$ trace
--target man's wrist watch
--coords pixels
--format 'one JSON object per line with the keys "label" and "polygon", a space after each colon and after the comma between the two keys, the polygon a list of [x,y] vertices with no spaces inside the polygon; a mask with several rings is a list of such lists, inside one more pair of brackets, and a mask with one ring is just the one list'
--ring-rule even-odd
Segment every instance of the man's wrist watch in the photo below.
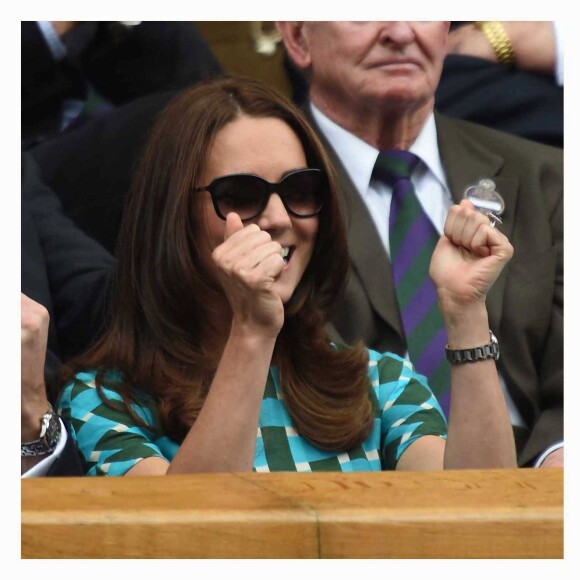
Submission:
{"label": "man's wrist watch", "polygon": [[448,345],[445,348],[446,355],[449,362],[453,365],[458,365],[470,362],[474,362],[492,359],[496,361],[499,359],[499,348],[498,341],[494,334],[490,331],[490,342],[484,345],[466,349],[450,349]]}
{"label": "man's wrist watch", "polygon": [[511,41],[503,24],[499,21],[475,21],[475,27],[481,30],[486,37],[494,51],[500,63],[510,66],[515,66],[515,53]]}
{"label": "man's wrist watch", "polygon": [[53,452],[56,448],[60,438],[61,432],[61,423],[59,418],[49,403],[49,410],[43,415],[41,423],[41,429],[39,438],[33,441],[21,443],[21,457],[30,457],[47,455]]}

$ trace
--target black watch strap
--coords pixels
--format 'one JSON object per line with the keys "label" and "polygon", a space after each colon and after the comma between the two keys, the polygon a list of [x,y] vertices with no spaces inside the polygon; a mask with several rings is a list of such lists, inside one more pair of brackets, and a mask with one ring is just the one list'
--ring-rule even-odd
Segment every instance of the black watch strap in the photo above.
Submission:
{"label": "black watch strap", "polygon": [[458,365],[466,363],[494,359],[496,362],[499,358],[499,348],[498,341],[494,334],[490,331],[490,342],[484,345],[466,349],[450,349],[448,345],[445,348],[446,355],[449,362],[453,365]]}
{"label": "black watch strap", "polygon": [[41,430],[39,438],[33,441],[21,443],[21,457],[29,457],[47,455],[53,452],[57,448],[61,433],[61,421],[49,403],[49,410],[43,416],[41,424]]}

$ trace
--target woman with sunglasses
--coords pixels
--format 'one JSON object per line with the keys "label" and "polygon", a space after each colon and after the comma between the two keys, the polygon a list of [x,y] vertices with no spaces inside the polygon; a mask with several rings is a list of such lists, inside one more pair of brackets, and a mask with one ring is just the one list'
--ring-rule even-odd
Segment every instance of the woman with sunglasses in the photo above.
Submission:
{"label": "woman with sunglasses", "polygon": [[[69,423],[90,475],[135,475],[197,472],[363,470],[516,466],[512,431],[493,359],[454,368],[449,433],[442,413],[424,378],[415,373],[410,363],[397,356],[332,343],[323,329],[348,274],[348,251],[331,169],[320,143],[299,112],[289,101],[261,83],[247,80],[225,79],[196,86],[175,97],[158,119],[145,150],[128,199],[118,247],[114,306],[107,334],[86,354],[73,362],[58,408]],[[512,254],[509,241],[466,201],[451,209],[445,234],[431,263],[451,341],[460,348],[489,337],[484,296]]]}

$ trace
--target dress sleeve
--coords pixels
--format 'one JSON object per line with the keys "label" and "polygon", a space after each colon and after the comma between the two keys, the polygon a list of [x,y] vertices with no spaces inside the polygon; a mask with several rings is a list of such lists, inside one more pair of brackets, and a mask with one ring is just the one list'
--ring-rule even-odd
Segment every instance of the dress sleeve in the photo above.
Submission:
{"label": "dress sleeve", "polygon": [[404,451],[417,439],[427,434],[447,438],[447,424],[444,414],[424,376],[418,374],[409,361],[391,353],[382,355],[371,351],[369,372],[372,383],[378,398],[381,420],[381,460],[383,469],[395,469],[397,462]]}
{"label": "dress sleeve", "polygon": [[[142,459],[150,457],[160,457],[166,459],[159,448],[155,443],[156,437],[155,431],[147,429],[137,424],[128,412],[113,409],[104,403],[95,385],[95,373],[79,373],[72,382],[66,385],[58,401],[58,413],[70,424],[70,433],[84,459],[87,475],[103,475],[116,476],[123,475]],[[133,405],[134,412],[149,425],[156,425],[152,406]],[[113,389],[102,387],[101,391],[110,401],[122,402],[121,396]]]}

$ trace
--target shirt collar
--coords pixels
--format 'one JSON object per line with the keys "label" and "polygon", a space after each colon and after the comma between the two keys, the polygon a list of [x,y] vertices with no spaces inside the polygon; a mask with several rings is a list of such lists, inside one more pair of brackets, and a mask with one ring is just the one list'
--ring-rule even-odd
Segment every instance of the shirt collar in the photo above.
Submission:
{"label": "shirt collar", "polygon": [[[369,186],[372,173],[379,151],[338,125],[318,109],[314,104],[310,102],[311,112],[323,133],[332,145],[338,156],[342,161],[353,183],[359,192],[366,192]],[[436,125],[433,112],[432,112],[417,138],[409,150],[420,158],[435,178],[446,188],[445,174],[439,154]]]}

